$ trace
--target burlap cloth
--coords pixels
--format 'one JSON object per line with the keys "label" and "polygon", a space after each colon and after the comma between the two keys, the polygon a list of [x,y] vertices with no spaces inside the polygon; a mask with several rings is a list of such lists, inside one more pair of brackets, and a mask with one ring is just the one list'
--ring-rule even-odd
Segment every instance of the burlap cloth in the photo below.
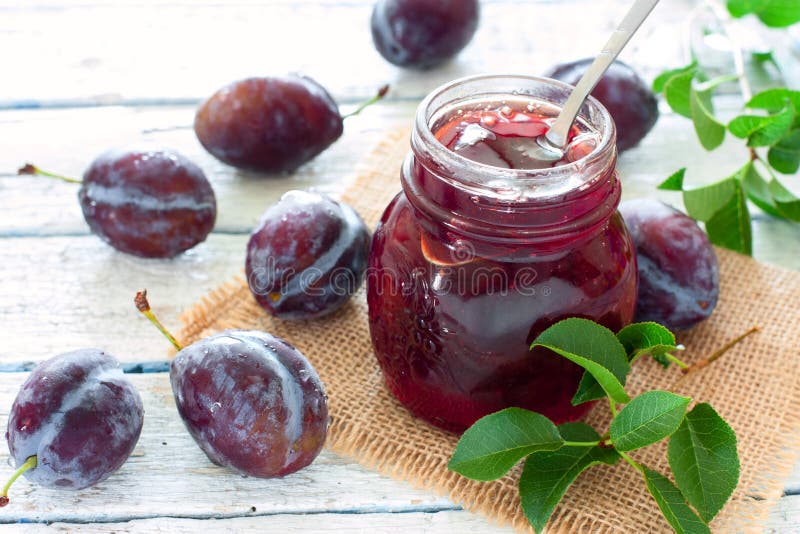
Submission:
{"label": "burlap cloth", "polygon": [[[721,298],[712,318],[679,339],[688,348],[682,357],[690,363],[703,358],[755,325],[762,329],[732,348],[724,357],[681,382],[675,391],[712,404],[737,432],[742,477],[733,498],[711,525],[715,532],[760,532],[770,510],[782,494],[783,483],[797,459],[800,431],[800,273],[763,265],[749,258],[720,249]],[[488,483],[471,482],[445,468],[458,438],[414,418],[388,393],[372,351],[367,323],[367,308],[363,290],[343,309],[326,319],[306,322],[282,322],[268,317],[252,298],[244,280],[236,277],[208,295],[182,316],[185,326],[180,336],[187,343],[226,328],[264,329],[295,344],[312,362],[327,387],[331,420],[327,448],[381,473],[445,495],[468,510],[479,512],[500,524],[511,525],[524,532],[529,528],[521,510],[516,485],[519,469],[499,481]],[[570,489],[550,521],[548,532],[610,532],[633,533],[670,531],[637,472],[623,461],[615,466],[601,466],[583,474]],[[408,146],[408,132],[391,132],[362,165],[355,182],[343,197],[374,227],[387,203],[399,190],[399,167]],[[673,388],[681,374],[675,366],[665,371],[648,358],[637,361],[626,389],[633,395],[651,389]],[[668,467],[664,445],[633,452],[634,458],[665,473]],[[604,431],[609,420],[607,405],[598,405],[586,420]]]}

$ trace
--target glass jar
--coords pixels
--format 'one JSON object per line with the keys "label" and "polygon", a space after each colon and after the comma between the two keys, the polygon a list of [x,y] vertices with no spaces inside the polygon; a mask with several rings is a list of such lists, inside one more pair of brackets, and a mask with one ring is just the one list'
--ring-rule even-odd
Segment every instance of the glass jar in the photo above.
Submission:
{"label": "glass jar", "polygon": [[388,205],[374,234],[367,280],[367,295],[372,342],[388,388],[412,413],[446,430],[461,432],[481,417],[512,405],[539,412],[560,423],[581,418],[591,405],[571,406],[583,369],[543,348],[528,349],[537,334],[561,319],[578,316],[595,320],[616,331],[633,319],[638,281],[634,248],[617,208],[621,194],[616,168],[615,127],[606,109],[591,97],[583,107],[578,121],[596,137],[590,152],[571,163],[543,169],[508,169],[475,162],[443,146],[431,131],[442,118],[484,105],[489,107],[517,101],[558,111],[572,88],[551,79],[516,76],[478,76],[454,81],[434,91],[419,106],[411,138],[411,150],[401,169],[402,192]]}

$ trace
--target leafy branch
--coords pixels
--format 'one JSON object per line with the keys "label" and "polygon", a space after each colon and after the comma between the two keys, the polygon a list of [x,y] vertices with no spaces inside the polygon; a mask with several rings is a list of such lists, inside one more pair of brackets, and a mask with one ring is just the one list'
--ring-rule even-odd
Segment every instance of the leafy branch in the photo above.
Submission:
{"label": "leafy branch", "polygon": [[[450,469],[474,480],[489,481],[502,477],[520,461],[525,460],[519,483],[519,495],[524,514],[535,530],[541,532],[570,486],[584,471],[598,465],[613,465],[622,459],[637,471],[668,523],[679,533],[710,533],[708,523],[719,513],[738,485],[739,461],[734,431],[708,403],[700,403],[687,412],[692,399],[666,391],[655,390],[630,398],[624,389],[631,362],[642,356],[652,357],[665,366],[676,362],[684,371],[689,367],[672,354],[683,349],[669,330],[655,323],[639,323],[628,326],[616,334],[595,322],[573,317],[555,324],[537,337],[530,348],[543,347],[583,367],[586,372],[572,401],[576,404],[606,397],[614,417],[607,432],[602,435],[589,425],[579,422],[556,425],[544,415],[518,408],[507,408],[479,420],[463,434],[448,465]],[[634,460],[628,453],[654,444],[668,438],[668,460],[674,480]]]}
{"label": "leafy branch", "polygon": [[[688,214],[697,220],[705,223],[706,230],[712,243],[746,254],[752,254],[752,231],[748,199],[770,216],[800,223],[800,199],[784,186],[777,174],[794,175],[800,167],[800,91],[783,88],[768,89],[750,97],[750,89],[744,74],[740,48],[733,46],[736,73],[710,78],[696,60],[686,66],[665,71],[654,80],[653,91],[663,93],[666,102],[674,112],[692,120],[695,132],[702,146],[710,152],[720,146],[728,133],[745,141],[742,166],[733,174],[715,183],[697,188],[685,188],[683,181],[687,170],[683,167],[660,185],[659,189],[681,191]],[[729,14],[738,18],[752,13],[769,27],[785,27],[800,21],[800,2],[787,2],[780,0],[727,0]],[[714,92],[720,85],[739,80],[746,101],[742,114],[735,117],[726,124],[716,117],[712,99]]]}

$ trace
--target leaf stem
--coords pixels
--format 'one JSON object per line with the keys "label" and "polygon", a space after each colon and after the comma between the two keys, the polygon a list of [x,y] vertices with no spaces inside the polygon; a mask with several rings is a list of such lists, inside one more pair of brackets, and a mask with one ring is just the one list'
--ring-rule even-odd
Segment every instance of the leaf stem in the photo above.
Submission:
{"label": "leaf stem", "polygon": [[638,463],[629,456],[625,452],[617,450],[616,452],[628,463],[640,472],[640,473],[644,474],[644,469],[642,465]]}
{"label": "leaf stem", "polygon": [[739,74],[729,74],[727,75],[723,75],[712,79],[706,82],[701,83],[697,85],[697,91],[707,91],[715,88],[725,83],[739,80]]}
{"label": "leaf stem", "polygon": [[610,410],[613,417],[617,417],[617,410],[615,401],[612,398],[608,397]]}
{"label": "leaf stem", "polygon": [[27,471],[36,467],[38,462],[38,456],[34,455],[27,458],[27,459],[14,473],[10,478],[2,489],[2,495],[0,495],[0,507],[5,506],[9,503],[8,492],[12,484],[23,474]]}
{"label": "leaf stem", "polygon": [[664,355],[670,362],[674,363],[679,366],[683,370],[690,368],[690,366],[676,357],[669,353],[664,353]]}
{"label": "leaf stem", "polygon": [[562,446],[581,447],[592,447],[600,445],[601,441],[599,439],[598,441],[588,442],[580,442],[564,441]]}
{"label": "leaf stem", "polygon": [[770,165],[752,148],[750,148],[751,152],[751,161],[758,161],[763,168],[770,176],[773,180],[777,180],[777,177],[774,172]]}

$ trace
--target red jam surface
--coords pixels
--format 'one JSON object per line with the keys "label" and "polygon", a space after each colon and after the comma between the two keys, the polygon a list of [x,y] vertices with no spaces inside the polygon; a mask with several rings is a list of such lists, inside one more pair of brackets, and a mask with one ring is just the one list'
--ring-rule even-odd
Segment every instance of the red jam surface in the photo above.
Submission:
{"label": "red jam surface", "polygon": [[[588,227],[539,241],[490,238],[493,223],[499,232],[510,227],[526,227],[532,214],[498,210],[488,214],[467,200],[472,197],[439,179],[416,155],[403,169],[404,190],[388,206],[374,235],[368,274],[367,291],[371,336],[388,388],[412,413],[444,429],[460,433],[481,417],[512,405],[541,413],[560,423],[581,418],[591,406],[590,402],[576,407],[570,404],[584,370],[547,349],[528,347],[540,332],[563,318],[577,316],[594,319],[616,332],[633,318],[637,283],[634,251],[620,215],[614,210],[620,194],[613,167],[605,177],[614,192],[583,193],[579,200],[552,207],[545,215],[557,221],[594,210],[606,201],[610,216]],[[531,168],[520,147],[545,132],[550,119],[529,110],[513,111],[499,107],[464,113],[433,125],[432,132],[443,145],[469,159],[496,167]],[[596,135],[583,142],[575,129],[568,161],[595,148]],[[481,231],[478,239],[468,224],[480,217]],[[419,205],[437,205],[436,216],[424,212]]]}
{"label": "red jam surface", "polygon": [[434,136],[445,146],[452,151],[470,160],[500,168],[513,169],[536,169],[561,165],[575,161],[594,150],[596,139],[594,135],[582,132],[578,125],[573,126],[568,137],[569,144],[563,160],[552,162],[544,162],[531,157],[531,151],[536,145],[536,138],[545,134],[555,119],[533,108],[522,110],[518,110],[508,105],[503,105],[498,108],[466,111],[444,120],[444,124],[434,126]]}

